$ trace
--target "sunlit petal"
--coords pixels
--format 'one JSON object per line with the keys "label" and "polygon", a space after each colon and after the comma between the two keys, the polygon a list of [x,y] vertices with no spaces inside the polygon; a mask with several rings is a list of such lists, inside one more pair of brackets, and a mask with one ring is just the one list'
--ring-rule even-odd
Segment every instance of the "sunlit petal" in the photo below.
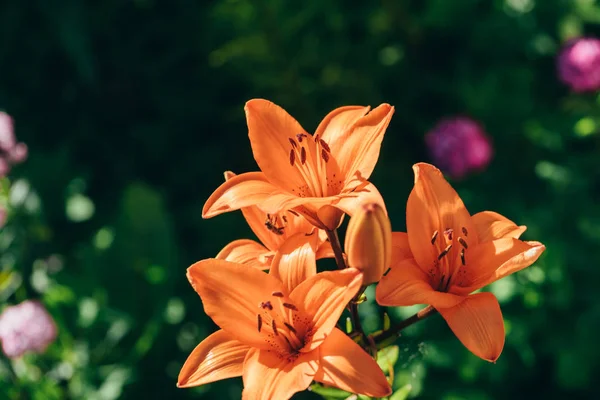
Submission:
{"label": "sunlit petal", "polygon": [[507,237],[518,239],[522,233],[526,231],[526,226],[518,226],[512,221],[498,213],[490,211],[483,211],[473,215],[472,219],[478,234],[480,242],[484,242]]}
{"label": "sunlit petal", "polygon": [[275,254],[270,273],[281,281],[286,288],[290,292],[301,283],[312,276],[316,275],[316,248],[318,240],[318,236],[316,230],[311,234],[299,233],[288,238]]}

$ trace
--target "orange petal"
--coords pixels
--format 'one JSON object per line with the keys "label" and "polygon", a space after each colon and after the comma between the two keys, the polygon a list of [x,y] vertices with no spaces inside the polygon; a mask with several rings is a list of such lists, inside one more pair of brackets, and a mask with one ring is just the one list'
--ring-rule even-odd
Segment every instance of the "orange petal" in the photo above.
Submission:
{"label": "orange petal", "polygon": [[431,305],[436,308],[441,307],[451,307],[461,302],[465,298],[453,294],[435,291],[430,284],[430,278],[416,263],[413,258],[402,260],[398,262],[392,262],[391,270],[381,279],[376,288],[376,300],[380,305],[387,306],[408,306],[418,304],[424,304]]}
{"label": "orange petal", "polygon": [[356,343],[337,328],[334,328],[330,335],[326,338],[323,344],[319,349],[321,353],[320,368],[314,379],[319,382],[342,389],[349,392],[378,398],[387,396],[391,394],[391,388],[385,376],[376,362]]}
{"label": "orange petal", "polygon": [[274,256],[271,266],[270,274],[271,274],[281,281],[286,288],[290,292],[301,283],[312,276],[316,275],[316,248],[318,235],[315,229],[312,234],[307,236],[305,233],[299,233],[294,235],[287,239]]}
{"label": "orange petal", "polygon": [[228,180],[215,190],[206,202],[203,208],[202,215],[203,218],[208,218],[230,211],[259,204],[273,195],[280,193],[279,189],[268,182],[264,174],[260,172],[251,172],[238,175]]}
{"label": "orange petal", "polygon": [[408,234],[404,232],[392,232],[392,263],[398,263],[405,259],[414,258],[411,252],[408,239]]}
{"label": "orange petal", "polygon": [[343,148],[343,141],[341,140],[349,129],[370,110],[370,106],[345,106],[337,108],[329,113],[322,121],[317,128],[315,132],[315,136],[318,135],[328,144],[333,153],[337,154],[342,146]]}
{"label": "orange petal", "polygon": [[179,374],[177,386],[181,388],[198,386],[224,379],[241,376],[243,372],[243,364],[250,347],[241,343],[223,330],[219,330],[208,337],[199,344],[192,352],[184,364]]}
{"label": "orange petal", "polygon": [[243,264],[263,270],[269,269],[270,265],[268,257],[271,253],[270,251],[259,243],[255,241],[247,239],[240,239],[232,242],[227,245],[219,252],[215,258],[236,263]]}
{"label": "orange petal", "polygon": [[[332,127],[325,130],[324,141],[331,141],[330,146],[332,155],[338,163],[340,170],[346,181],[353,179],[358,172],[363,179],[369,179],[378,159],[381,145],[387,127],[394,112],[394,108],[388,104],[382,104],[364,116],[357,120],[358,113],[364,110],[346,111],[343,116],[339,116],[334,123],[333,118],[329,123]],[[353,125],[347,126],[349,121],[354,120]]]}
{"label": "orange petal", "polygon": [[298,358],[290,362],[287,357],[282,357],[273,352],[251,349],[245,361],[243,375],[244,389],[242,395],[242,400],[256,400],[289,399],[293,394],[307,389],[318,369],[318,351],[300,354]]}
{"label": "orange petal", "polygon": [[357,209],[364,203],[375,203],[382,207],[387,215],[387,210],[383,199],[377,188],[371,183],[367,183],[363,188],[352,192],[346,192],[339,195],[337,200],[331,203],[332,205],[340,209],[350,216],[354,215]]}
{"label": "orange petal", "polygon": [[518,239],[522,233],[526,230],[526,226],[517,226],[515,223],[498,213],[490,211],[483,211],[473,215],[472,219],[478,234],[480,242],[484,242],[507,237]]}
{"label": "orange petal", "polygon": [[257,326],[258,304],[271,298],[273,292],[280,292],[284,291],[282,283],[272,276],[244,265],[216,259],[208,259],[196,263],[187,269],[187,276],[192,286],[201,297],[205,312],[224,330],[243,343],[257,348],[268,348],[266,338],[258,332]]}
{"label": "orange petal", "polygon": [[297,134],[306,132],[301,125],[282,108],[269,101],[261,99],[253,99],[246,103],[245,108],[250,140],[255,160],[270,182],[279,187],[289,190],[305,185],[305,181],[298,169],[290,163],[291,139],[295,140]]}
{"label": "orange petal", "polygon": [[463,267],[465,272],[459,278],[452,282],[450,292],[458,294],[467,294],[495,281],[520,270],[534,263],[545,250],[545,246],[538,242],[526,242],[511,238],[504,238],[489,242],[485,242],[480,244],[474,248],[467,251],[465,259],[466,265]]}
{"label": "orange petal", "polygon": [[[330,242],[326,241],[323,241],[319,244],[316,255],[316,259],[329,258],[333,258],[336,256],[335,255],[331,246]],[[318,233],[323,232],[321,229]]]}
{"label": "orange petal", "polygon": [[[437,256],[443,251],[447,244],[444,239],[444,231],[451,228],[456,236],[464,236],[470,247],[476,245],[478,240],[475,228],[470,216],[462,201],[456,192],[444,178],[441,172],[434,166],[424,163],[418,163],[413,166],[415,177],[414,187],[408,198],[406,220],[408,237],[411,250],[418,264],[424,271],[428,271],[437,260]],[[459,253],[458,246],[454,246],[448,255],[447,259],[454,259]],[[431,239],[437,231],[436,240]]]}
{"label": "orange petal", "polygon": [[495,362],[501,354],[505,340],[505,334],[502,314],[497,300],[493,294],[488,292],[483,292],[469,296],[462,302],[455,307],[438,310],[454,333],[467,349],[477,356],[488,361]]}
{"label": "orange petal", "polygon": [[302,304],[305,312],[312,318],[312,324],[314,331],[312,339],[301,351],[310,351],[321,345],[326,336],[330,334],[347,304],[356,294],[362,283],[362,274],[358,270],[351,268],[344,269],[346,270],[322,272],[303,282],[291,292],[290,298],[298,304]]}

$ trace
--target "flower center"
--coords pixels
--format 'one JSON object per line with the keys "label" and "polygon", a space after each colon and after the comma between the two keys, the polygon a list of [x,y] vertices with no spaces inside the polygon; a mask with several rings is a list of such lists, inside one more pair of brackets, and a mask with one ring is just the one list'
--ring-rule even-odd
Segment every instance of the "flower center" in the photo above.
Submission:
{"label": "flower center", "polygon": [[[443,232],[441,236],[436,229],[431,238],[431,244],[439,250],[437,258],[434,262],[434,266],[429,272],[437,291],[444,292],[448,292],[451,286],[460,276],[465,274],[466,258],[466,251],[469,247],[466,239],[468,232],[466,228],[461,227],[462,236],[456,235],[453,228],[446,228]],[[457,262],[457,256],[460,256],[460,263]]]}
{"label": "flower center", "polygon": [[305,133],[298,133],[295,138],[288,138],[291,146],[289,153],[289,158],[290,164],[296,168],[305,181],[305,185],[291,191],[299,197],[325,197],[331,195],[337,182],[337,191],[341,190],[341,181],[335,181],[335,173],[331,179],[328,176],[328,169],[327,165],[331,157],[331,151],[329,145],[317,135],[313,136]]}
{"label": "flower center", "polygon": [[313,331],[309,318],[300,310],[286,298],[284,294],[280,292],[273,292],[272,297],[268,300],[261,302],[258,306],[260,310],[257,316],[257,330],[263,335],[266,342],[273,351],[281,357],[292,361],[299,356],[299,352],[312,337]]}

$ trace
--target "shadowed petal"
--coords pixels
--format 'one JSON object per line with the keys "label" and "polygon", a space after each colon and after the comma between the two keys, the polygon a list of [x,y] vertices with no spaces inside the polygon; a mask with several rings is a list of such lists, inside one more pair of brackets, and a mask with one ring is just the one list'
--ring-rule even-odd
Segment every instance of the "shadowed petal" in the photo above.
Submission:
{"label": "shadowed petal", "polygon": [[203,385],[212,382],[233,377],[241,376],[243,372],[243,364],[250,347],[241,343],[223,330],[219,330],[208,337],[199,344],[192,352],[184,364],[179,374],[177,386],[181,388]]}
{"label": "shadowed petal", "polygon": [[347,131],[370,110],[370,106],[346,106],[337,108],[329,113],[320,123],[315,132],[315,136],[318,135],[328,144],[333,153],[337,154],[343,145],[341,141]]}
{"label": "shadowed petal", "polygon": [[284,292],[281,282],[272,276],[248,266],[215,259],[208,259],[196,263],[187,269],[187,276],[192,286],[201,297],[205,312],[224,330],[243,343],[257,348],[269,348],[266,340],[258,331],[257,326],[258,304],[271,298],[273,292]]}
{"label": "shadowed petal", "polygon": [[376,288],[376,300],[380,305],[389,306],[408,306],[418,304],[424,304],[431,305],[436,308],[441,307],[451,307],[463,301],[464,297],[442,292],[435,291],[430,284],[430,277],[416,264],[415,259],[405,259],[397,263],[393,262],[390,272],[383,276]]}
{"label": "shadowed petal", "polygon": [[349,392],[377,398],[391,395],[391,388],[385,376],[376,362],[356,343],[337,328],[334,328],[319,349],[321,354],[320,368],[314,380]]}
{"label": "shadowed petal", "polygon": [[243,375],[244,389],[242,395],[242,400],[254,400],[289,399],[293,394],[304,390],[308,387],[317,371],[319,351],[301,354],[296,360],[288,360],[288,357],[282,357],[273,352],[262,351],[251,349],[245,361]]}
{"label": "shadowed petal", "polygon": [[410,258],[414,258],[411,252],[407,233],[403,232],[392,232],[392,263],[398,263],[403,260]]}
{"label": "shadowed petal", "polygon": [[505,340],[505,334],[502,314],[497,300],[493,294],[488,292],[483,292],[469,296],[457,306],[451,308],[438,310],[459,340],[475,355],[487,361],[495,362],[502,352]]}
{"label": "shadowed petal", "polygon": [[228,180],[216,189],[206,202],[203,208],[202,215],[203,218],[208,218],[230,211],[259,204],[272,196],[281,192],[278,188],[268,182],[264,174],[260,172],[251,172],[238,175]]}
{"label": "shadowed petal", "polygon": [[[411,251],[418,264],[424,271],[428,271],[437,261],[437,256],[443,251],[447,244],[444,240],[444,231],[451,228],[457,235],[464,236],[471,247],[478,243],[475,227],[467,210],[456,192],[444,178],[441,172],[434,166],[424,163],[418,163],[413,166],[415,177],[415,185],[408,198],[406,218],[407,230]],[[442,262],[456,258],[459,253],[458,246],[454,246]],[[437,231],[436,240],[431,239]]]}
{"label": "shadowed petal", "polygon": [[232,242],[227,245],[219,252],[215,258],[223,260],[247,265],[256,268],[264,270],[269,269],[271,252],[259,243],[255,241],[247,239],[240,239]]}
{"label": "shadowed petal", "polygon": [[526,231],[526,226],[518,226],[512,221],[498,213],[490,211],[483,211],[473,215],[472,219],[478,234],[480,242],[484,242],[507,237],[518,239],[522,233]]}
{"label": "shadowed petal", "polygon": [[545,246],[538,242],[526,242],[511,238],[504,238],[480,244],[468,252],[466,258],[466,264],[464,267],[464,273],[452,285],[450,289],[451,293],[464,294],[468,294],[486,285],[518,271],[534,263],[545,250]]}
{"label": "shadowed petal", "polygon": [[303,282],[290,293],[290,298],[298,304],[302,304],[307,315],[312,317],[312,324],[314,331],[312,339],[301,351],[310,351],[319,346],[334,327],[345,307],[358,291],[362,283],[362,273],[354,268],[348,268],[343,270],[323,272],[318,274]]}
{"label": "shadowed petal", "polygon": [[255,160],[270,182],[277,186],[289,190],[303,186],[305,181],[297,168],[290,164],[290,151],[292,147],[290,139],[295,140],[297,134],[306,132],[301,125],[282,108],[272,102],[262,99],[253,99],[246,103],[245,108],[250,140]]}
{"label": "shadowed petal", "polygon": [[348,192],[340,194],[335,202],[331,204],[343,211],[350,216],[354,215],[355,211],[364,203],[375,203],[382,207],[387,214],[386,206],[382,197],[377,188],[372,183],[368,183],[364,187],[352,192]]}
{"label": "shadowed petal", "polygon": [[312,276],[316,275],[316,248],[318,237],[316,230],[311,234],[299,233],[288,238],[276,253],[272,263],[270,273],[282,282],[289,293],[301,283]]}

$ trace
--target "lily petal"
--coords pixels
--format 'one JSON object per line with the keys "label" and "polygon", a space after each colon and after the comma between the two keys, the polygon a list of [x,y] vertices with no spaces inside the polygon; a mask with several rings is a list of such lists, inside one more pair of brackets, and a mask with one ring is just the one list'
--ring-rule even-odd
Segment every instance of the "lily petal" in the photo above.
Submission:
{"label": "lily petal", "polygon": [[438,310],[456,336],[472,353],[481,358],[488,361],[495,362],[501,354],[505,340],[505,332],[502,314],[497,300],[493,294],[488,292],[483,292],[469,296],[457,306],[451,308]]}
{"label": "lily petal", "polygon": [[[415,177],[415,185],[408,198],[406,218],[407,230],[411,250],[418,264],[424,271],[428,271],[437,261],[437,257],[447,245],[444,239],[444,230],[452,229],[455,235],[464,236],[470,247],[478,243],[475,227],[468,212],[461,199],[456,192],[444,178],[441,172],[431,164],[419,163],[413,166]],[[454,246],[442,262],[455,258],[459,253],[458,246]]]}
{"label": "lily petal", "polygon": [[242,400],[253,400],[288,399],[294,394],[307,388],[310,384],[318,368],[319,351],[301,354],[298,358],[290,362],[287,357],[280,357],[277,353],[252,349],[245,360],[243,376],[244,388],[242,395]]}
{"label": "lily petal", "polygon": [[398,263],[406,259],[414,258],[410,249],[408,238],[408,234],[404,232],[392,232],[392,263]]}
{"label": "lily petal", "polygon": [[268,181],[262,172],[251,172],[238,175],[228,180],[216,189],[206,202],[203,208],[202,215],[203,218],[209,218],[230,211],[259,204],[267,199],[271,196],[282,192]]}
{"label": "lily petal", "polygon": [[368,183],[361,189],[351,192],[343,193],[338,196],[338,199],[331,204],[343,211],[350,216],[354,215],[355,211],[364,203],[375,203],[382,207],[387,214],[386,207],[383,198],[374,184]]}
{"label": "lily petal", "polygon": [[259,243],[255,241],[247,239],[240,239],[232,242],[227,245],[217,254],[216,258],[223,260],[247,265],[262,270],[269,269],[270,265],[268,256],[273,253]]}
{"label": "lily petal", "polygon": [[307,236],[305,233],[299,233],[288,238],[276,253],[271,265],[271,269],[270,274],[280,280],[287,289],[290,292],[301,283],[317,273],[316,266],[316,250],[318,235],[315,229],[312,234]]}
{"label": "lily petal", "polygon": [[376,362],[362,348],[339,329],[335,327],[320,348],[321,354],[320,368],[314,379],[319,382],[350,392],[376,398],[385,397],[391,394],[391,388],[384,374]]}
{"label": "lily petal", "polygon": [[342,152],[343,144],[343,140],[347,135],[348,130],[366,114],[370,110],[370,106],[346,106],[337,108],[329,113],[322,121],[317,128],[315,132],[315,136],[318,135],[328,144],[333,154],[338,154]]}
{"label": "lily petal", "polygon": [[390,272],[383,276],[376,288],[376,300],[380,305],[387,306],[408,306],[418,304],[424,304],[431,305],[435,308],[443,307],[444,308],[452,307],[464,300],[464,296],[459,296],[449,293],[439,292],[433,289],[430,282],[430,276],[425,273],[416,263],[414,259],[410,258],[397,262],[393,262]]}
{"label": "lily petal", "polygon": [[521,235],[527,229],[526,226],[518,226],[512,221],[498,213],[490,211],[483,211],[473,215],[472,219],[478,234],[480,242],[484,242],[507,237],[518,239]]}
{"label": "lily petal", "polygon": [[272,276],[244,265],[216,259],[208,259],[196,263],[187,269],[187,277],[195,291],[200,295],[206,314],[210,316],[217,325],[244,344],[259,348],[269,348],[264,336],[259,333],[257,327],[258,304],[271,298],[273,292],[285,292],[282,283]]}
{"label": "lily petal", "polygon": [[308,316],[312,317],[312,324],[314,331],[312,338],[301,351],[305,352],[310,351],[320,346],[335,326],[348,302],[356,295],[362,283],[362,273],[354,268],[347,268],[343,270],[322,272],[304,281],[290,293],[290,298],[298,304],[303,304],[304,310]]}
{"label": "lily petal", "polygon": [[466,256],[466,264],[464,267],[464,273],[454,282],[451,285],[450,292],[458,294],[467,294],[472,292],[493,282],[527,267],[536,261],[545,249],[544,245],[538,242],[526,242],[511,238],[505,238],[483,243],[469,250]]}
{"label": "lily petal", "polygon": [[[381,145],[385,132],[394,112],[394,108],[388,104],[382,104],[364,116],[357,120],[358,113],[366,109],[348,111],[329,122],[328,126],[324,133],[324,141],[330,141],[331,153],[337,162],[346,182],[354,178],[357,171],[363,179],[369,179],[378,159]],[[354,118],[355,122],[348,128],[348,122]]]}
{"label": "lily petal", "polygon": [[179,374],[177,386],[181,388],[198,386],[224,379],[241,376],[243,372],[243,364],[250,347],[241,343],[223,330],[218,330],[200,343],[192,352],[184,364]]}
{"label": "lily petal", "polygon": [[289,189],[305,186],[305,181],[297,168],[290,164],[290,151],[292,147],[290,139],[295,140],[297,134],[306,132],[301,125],[281,107],[269,101],[262,99],[254,99],[246,102],[245,109],[250,141],[255,160],[270,182],[279,187]]}

